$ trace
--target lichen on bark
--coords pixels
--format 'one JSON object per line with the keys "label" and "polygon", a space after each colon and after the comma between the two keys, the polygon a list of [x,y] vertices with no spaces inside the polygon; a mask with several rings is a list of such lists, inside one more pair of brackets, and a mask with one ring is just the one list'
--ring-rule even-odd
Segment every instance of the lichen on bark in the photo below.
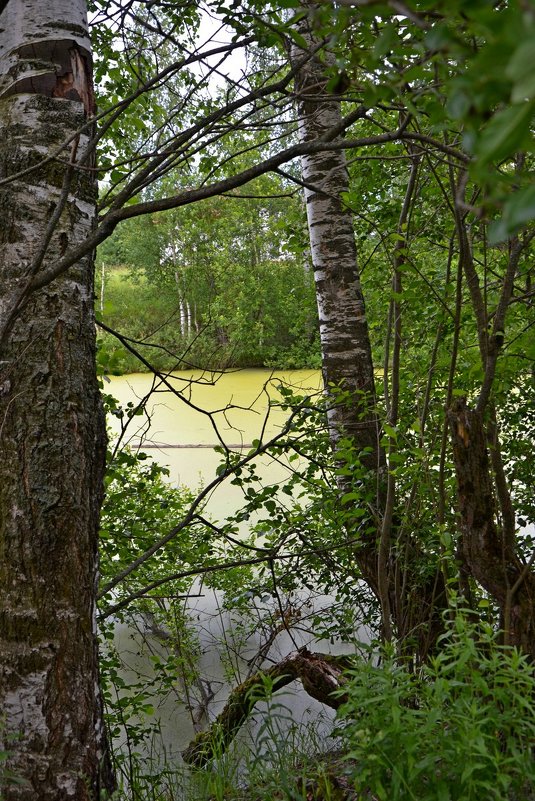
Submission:
{"label": "lichen on bark", "polygon": [[[89,54],[84,1],[66,0],[51,4],[23,0],[9,4],[0,17],[0,115],[4,131],[0,146],[0,173],[5,182],[0,194],[0,206],[7,211],[0,220],[0,587],[0,708],[3,713],[0,750],[8,751],[7,767],[21,782],[0,779],[2,801],[84,801],[98,797],[105,754],[98,681],[98,653],[94,626],[97,571],[98,514],[101,501],[105,450],[105,426],[95,371],[95,332],[93,308],[93,264],[88,255],[52,283],[33,292],[32,281],[61,257],[66,247],[82,243],[93,231],[97,186],[76,164],[87,140],[87,110],[79,98],[53,96],[49,88],[62,70],[66,43]],[[49,70],[31,79],[30,52],[49,65]],[[9,71],[20,60],[24,81],[13,80]]]}

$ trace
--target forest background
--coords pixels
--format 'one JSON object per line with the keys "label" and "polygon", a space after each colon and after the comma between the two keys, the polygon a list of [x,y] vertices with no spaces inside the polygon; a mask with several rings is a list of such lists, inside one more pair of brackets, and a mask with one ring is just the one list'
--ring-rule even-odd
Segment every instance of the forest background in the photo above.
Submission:
{"label": "forest background", "polygon": [[[90,3],[97,107],[87,81],[89,47],[76,16],[85,4],[65,0],[52,37],[2,50],[4,121],[14,143],[4,156],[6,185],[35,191],[4,222],[6,258],[2,319],[2,527],[4,744],[3,792],[7,799],[133,798],[337,798],[420,799],[533,798],[533,663],[535,652],[532,445],[534,428],[533,247],[535,204],[532,125],[535,106],[535,10],[532,3],[483,0],[258,4]],[[115,444],[108,455],[101,523],[99,613],[103,644],[100,668],[109,742],[125,735],[128,747],[110,753],[102,727],[92,617],[103,443],[95,381],[94,322],[86,297],[96,296],[99,374],[152,369],[156,382],[178,392],[168,371],[196,365],[211,382],[225,366],[307,367],[321,364],[326,391],[309,397],[281,383],[274,403],[289,416],[279,434],[255,440],[246,454],[220,443],[221,466],[199,495],[167,485],[163,469]],[[216,722],[208,719],[195,637],[182,603],[200,575],[248,630],[264,627],[266,642]],[[341,755],[334,766],[283,748],[274,729],[265,728],[268,758],[232,753],[232,740],[255,706],[295,678],[315,698],[338,711]],[[140,749],[152,711],[142,676],[135,687],[121,685],[120,656],[113,646],[113,626],[142,620],[161,644],[150,691],[183,694],[200,730],[183,755],[192,772],[163,758],[154,771]],[[279,635],[300,629],[354,646],[353,660],[298,650],[274,664],[269,649]],[[217,526],[203,514],[203,502],[215,486],[228,478],[243,490],[243,508]],[[266,486],[256,468],[263,453],[289,463],[288,481]],[[302,592],[329,594],[334,604],[303,622]],[[145,405],[122,407],[105,395],[106,408],[127,427]],[[197,34],[207,14],[226,27],[201,43]],[[362,624],[372,631],[372,651],[357,647]],[[99,221],[83,211],[95,207],[95,178],[100,179]],[[31,6],[2,3],[3,20]],[[224,63],[236,50],[244,53],[238,72]],[[18,72],[5,60],[7,52],[25,67]],[[90,256],[99,244],[95,283]],[[21,262],[21,241],[34,261]],[[21,26],[4,25],[7,41]],[[15,115],[27,103],[27,124]],[[244,539],[239,526],[254,517]]]}

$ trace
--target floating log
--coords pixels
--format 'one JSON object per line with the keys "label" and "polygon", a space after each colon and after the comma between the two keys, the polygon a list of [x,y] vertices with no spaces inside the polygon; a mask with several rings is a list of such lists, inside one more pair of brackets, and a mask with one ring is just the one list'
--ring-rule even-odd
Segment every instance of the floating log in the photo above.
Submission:
{"label": "floating log", "polygon": [[[210,449],[215,449],[216,447],[220,447],[220,443],[202,443],[180,444],[159,443],[150,441],[141,441],[137,442],[132,442],[131,445],[134,448],[140,448],[144,450],[157,449],[197,449],[201,448]],[[254,447],[252,443],[244,443],[242,444],[230,444],[225,446],[230,450],[250,450]]]}

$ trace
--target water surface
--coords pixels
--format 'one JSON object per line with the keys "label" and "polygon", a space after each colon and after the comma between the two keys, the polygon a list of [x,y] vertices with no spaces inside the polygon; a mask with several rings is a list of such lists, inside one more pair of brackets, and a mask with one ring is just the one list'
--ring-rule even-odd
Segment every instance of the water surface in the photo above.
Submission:
{"label": "water surface", "polygon": [[[169,377],[167,386],[152,375],[140,373],[110,377],[104,389],[124,405],[130,402],[137,404],[146,399],[143,414],[132,418],[123,440],[134,449],[141,449],[170,469],[170,481],[174,484],[184,484],[194,489],[213,480],[222,457],[214,451],[221,439],[227,446],[246,455],[254,439],[268,439],[280,431],[289,414],[274,405],[281,397],[277,388],[281,383],[292,386],[298,394],[315,394],[320,390],[321,372],[311,370],[277,371],[258,369],[243,369],[214,374],[198,371],[175,372]],[[241,496],[240,490],[227,481],[210,497],[209,512],[219,520],[238,507]],[[279,482],[285,477],[285,468],[267,456],[256,461],[260,466],[264,482]],[[110,425],[116,436],[121,429],[117,418],[110,416]]]}

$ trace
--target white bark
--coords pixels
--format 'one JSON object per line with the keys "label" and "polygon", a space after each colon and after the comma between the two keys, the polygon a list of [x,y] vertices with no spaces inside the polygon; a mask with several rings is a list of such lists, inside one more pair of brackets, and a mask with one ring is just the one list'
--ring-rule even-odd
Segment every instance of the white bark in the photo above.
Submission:
{"label": "white bark", "polygon": [[54,0],[53,4],[38,0],[11,0],[1,15],[0,46],[0,97],[27,92],[47,96],[63,96],[54,93],[65,90],[67,84],[76,83],[76,72],[82,62],[90,59],[90,45],[87,26],[86,3],[81,0]]}
{"label": "white bark", "polygon": [[[357,449],[371,449],[363,461],[376,470],[382,462],[374,408],[375,404],[374,375],[364,302],[357,265],[357,256],[351,211],[343,204],[342,196],[348,189],[348,175],[344,150],[305,155],[301,159],[311,251],[318,307],[325,387],[332,400],[329,416],[331,438],[335,446],[341,436],[351,437]],[[315,57],[311,57],[300,70],[296,82],[300,137],[303,142],[317,139],[341,122],[340,100],[326,94],[325,66]],[[301,23],[300,32],[309,45],[309,52],[313,52],[316,43],[305,18]],[[349,393],[345,403],[338,403],[330,388],[333,384]],[[303,57],[304,51],[293,44],[292,59],[296,62]]]}
{"label": "white bark", "polygon": [[94,365],[93,264],[88,257],[51,285],[32,293],[31,280],[60,259],[67,248],[77,245],[91,233],[95,217],[96,187],[91,174],[74,166],[88,140],[78,134],[92,109],[89,44],[84,1],[75,0],[46,3],[36,0],[11,0],[0,16],[0,176],[12,179],[0,188],[0,587],[0,749],[8,752],[7,766],[22,782],[0,777],[0,796],[3,801],[84,801],[98,797],[104,745],[98,677],[96,633],[94,629],[97,570],[98,511],[102,495],[105,435]]}
{"label": "white bark", "polygon": [[192,332],[192,312],[190,303],[186,300],[186,305],[187,327],[187,335],[189,338]]}
{"label": "white bark", "polygon": [[186,303],[183,297],[181,297],[180,302],[180,332],[182,337],[186,337],[187,333],[187,320]]}

